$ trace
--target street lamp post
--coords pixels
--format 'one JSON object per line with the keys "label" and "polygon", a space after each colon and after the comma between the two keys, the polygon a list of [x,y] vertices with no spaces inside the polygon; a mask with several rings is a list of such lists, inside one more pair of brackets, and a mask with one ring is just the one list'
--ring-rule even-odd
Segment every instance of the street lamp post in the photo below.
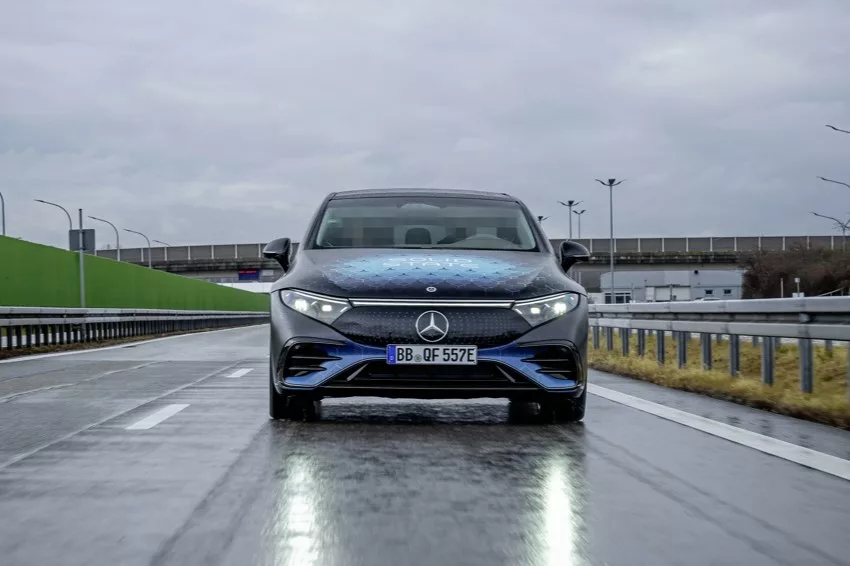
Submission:
{"label": "street lamp post", "polygon": [[120,235],[118,230],[116,226],[110,222],[101,218],[91,216],[88,218],[105,223],[111,226],[115,232],[116,238],[117,261],[121,261],[120,239]]}
{"label": "street lamp post", "polygon": [[850,230],[850,218],[846,221],[842,221],[836,218],[830,216],[824,215],[814,212],[811,213],[814,215],[826,219],[832,220],[835,224],[837,228],[841,230],[842,234],[842,251],[846,251],[846,239],[847,231]]}
{"label": "street lamp post", "polygon": [[[79,216],[78,251],[79,257],[79,274],[80,296],[80,307],[85,308],[86,304],[85,295],[84,251],[83,218],[83,210],[78,208]],[[53,206],[62,210],[67,216],[69,223],[69,232],[73,232],[73,222],[70,214],[67,209],[58,204],[40,199],[33,199],[37,202]],[[86,330],[84,324],[82,332],[85,336]]]}
{"label": "street lamp post", "polygon": [[613,203],[613,187],[621,184],[624,180],[617,181],[615,178],[609,178],[606,182],[596,179],[599,183],[609,188],[610,229],[609,253],[610,259],[610,272],[611,278],[610,283],[611,301],[612,305],[616,303],[615,295],[614,276],[614,226]]}
{"label": "street lamp post", "polygon": [[73,224],[70,213],[65,208],[58,204],[40,199],[33,199],[37,202],[45,204],[56,207],[62,210],[66,214],[69,224],[69,230],[73,230]]}
{"label": "street lamp post", "polygon": [[5,236],[6,234],[5,206],[5,201],[2,192],[0,192],[0,235]]}
{"label": "street lamp post", "polygon": [[566,203],[562,201],[557,201],[562,205],[568,207],[569,211],[569,239],[572,240],[572,214],[573,208],[583,201],[568,200]]}
{"label": "street lamp post", "polygon": [[[122,229],[125,231],[142,236],[147,241],[148,247],[148,267],[152,269],[151,246],[151,242],[149,238],[144,234],[140,232],[132,230],[126,229]],[[144,260],[144,256],[142,259]]]}
{"label": "street lamp post", "polygon": [[[81,309],[86,307],[84,259],[84,244],[83,221],[83,209],[78,209],[79,220],[78,243],[79,268],[80,284],[80,299]],[[87,332],[85,323],[80,327],[85,341]]]}
{"label": "street lamp post", "polygon": [[573,214],[576,214],[578,218],[577,231],[577,239],[581,239],[581,217],[586,211],[586,209],[584,209],[580,211],[573,211]]}

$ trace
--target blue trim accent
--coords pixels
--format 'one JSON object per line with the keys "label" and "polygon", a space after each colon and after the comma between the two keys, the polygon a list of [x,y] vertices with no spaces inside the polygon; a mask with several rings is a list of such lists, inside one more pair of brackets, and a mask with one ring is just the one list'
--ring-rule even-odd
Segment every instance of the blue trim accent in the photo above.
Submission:
{"label": "blue trim accent", "polygon": [[[478,350],[478,361],[498,362],[514,369],[545,390],[554,391],[563,391],[572,390],[581,385],[577,380],[561,379],[537,372],[540,366],[521,360],[532,357],[537,351],[544,349],[545,345],[532,345],[524,346],[515,342],[501,347],[482,349]],[[324,346],[328,354],[341,358],[338,360],[324,363],[325,371],[312,373],[298,377],[289,377],[284,380],[284,384],[287,388],[312,389],[320,386],[347,368],[368,360],[388,361],[387,348],[365,346],[349,341],[341,345],[328,345]],[[546,343],[570,345],[567,341],[554,340]],[[299,341],[310,342],[305,337]],[[394,352],[388,354],[393,357]],[[583,360],[576,360],[580,364]]]}

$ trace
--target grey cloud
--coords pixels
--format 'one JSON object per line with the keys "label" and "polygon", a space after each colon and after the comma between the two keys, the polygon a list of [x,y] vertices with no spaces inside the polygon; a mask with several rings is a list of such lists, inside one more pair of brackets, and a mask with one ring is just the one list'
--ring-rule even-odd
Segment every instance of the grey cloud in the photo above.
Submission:
{"label": "grey cloud", "polygon": [[616,194],[618,235],[831,233],[828,225],[806,213],[810,210],[850,210],[850,193],[818,182],[815,175],[850,179],[850,138],[823,128],[823,123],[850,124],[850,82],[844,70],[850,49],[850,6],[845,1],[731,0],[685,4],[676,0],[536,2],[419,0],[401,3],[370,1],[208,1],[201,12],[188,3],[157,1],[133,4],[77,0],[7,5],[0,26],[0,188],[6,196],[11,234],[62,246],[65,241],[61,214],[31,202],[46,197],[173,243],[257,242],[279,235],[300,236],[316,204],[328,191],[373,186],[444,186],[511,191],[549,219],[545,225],[553,236],[565,235],[566,212],[554,208],[556,199],[585,200],[584,233],[601,237],[607,235],[607,194],[594,177],[628,177]]}

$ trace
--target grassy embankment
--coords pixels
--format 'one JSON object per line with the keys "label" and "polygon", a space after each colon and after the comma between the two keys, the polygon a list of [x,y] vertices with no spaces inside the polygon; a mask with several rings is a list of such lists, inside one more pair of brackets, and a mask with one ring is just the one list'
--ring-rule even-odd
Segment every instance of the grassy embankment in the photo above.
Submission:
{"label": "grassy embankment", "polygon": [[850,429],[850,403],[847,390],[847,370],[848,356],[846,344],[836,344],[831,353],[822,345],[814,345],[814,393],[808,394],[800,392],[798,349],[796,343],[789,340],[776,350],[775,382],[772,387],[761,384],[761,348],[741,339],[740,349],[740,375],[736,379],[728,375],[728,341],[713,344],[713,371],[702,370],[699,341],[695,335],[688,345],[688,366],[680,371],[676,363],[676,343],[668,336],[666,342],[666,362],[662,367],[656,362],[654,337],[647,337],[647,351],[644,357],[637,356],[637,336],[631,337],[631,355],[623,357],[619,334],[615,334],[615,347],[612,352],[607,351],[603,334],[599,349],[589,348],[590,368],[632,377],[672,388],[695,392],[778,413]]}

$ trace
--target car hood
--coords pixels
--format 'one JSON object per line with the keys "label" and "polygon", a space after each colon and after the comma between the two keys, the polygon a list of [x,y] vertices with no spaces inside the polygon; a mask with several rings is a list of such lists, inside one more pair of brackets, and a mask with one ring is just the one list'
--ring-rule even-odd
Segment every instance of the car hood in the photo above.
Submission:
{"label": "car hood", "polygon": [[535,252],[450,250],[370,250],[335,249],[331,250],[299,250],[290,271],[274,285],[275,289],[296,288],[339,297],[365,298],[436,299],[496,299],[500,298],[525,299],[566,291],[584,293],[584,289],[565,275],[552,254]]}

